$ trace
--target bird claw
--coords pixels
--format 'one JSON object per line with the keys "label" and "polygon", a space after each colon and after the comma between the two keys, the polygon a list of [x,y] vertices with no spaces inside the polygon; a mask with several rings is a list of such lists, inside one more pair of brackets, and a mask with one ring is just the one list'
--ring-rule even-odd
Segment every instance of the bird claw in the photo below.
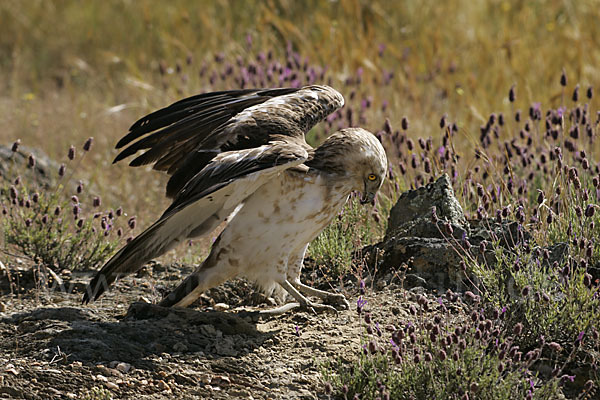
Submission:
{"label": "bird claw", "polygon": [[325,303],[335,306],[339,306],[342,310],[346,310],[350,309],[350,305],[349,303],[343,294],[329,294],[324,300]]}
{"label": "bird claw", "polygon": [[296,302],[284,304],[285,305],[272,309],[262,310],[257,314],[262,315],[267,315],[271,316],[283,314],[296,308],[300,309],[315,315],[319,313],[328,311],[333,313],[337,313],[336,309],[330,305],[324,304],[314,303],[309,301],[305,303],[300,303]]}
{"label": "bird claw", "polygon": [[308,312],[316,315],[322,312],[331,312],[335,314],[337,314],[338,310],[332,306],[327,304],[323,304],[317,303],[309,302],[305,304],[301,304],[301,308]]}

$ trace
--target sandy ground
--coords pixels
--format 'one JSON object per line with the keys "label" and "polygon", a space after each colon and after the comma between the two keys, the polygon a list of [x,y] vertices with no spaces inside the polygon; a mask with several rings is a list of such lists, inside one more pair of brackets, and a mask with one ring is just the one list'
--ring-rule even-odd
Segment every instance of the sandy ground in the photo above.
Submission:
{"label": "sandy ground", "polygon": [[[86,307],[80,304],[82,290],[90,275],[73,277],[65,283],[66,290],[43,291],[32,286],[24,273],[20,279],[21,290],[9,290],[5,275],[0,300],[0,398],[45,399],[49,398],[92,399],[127,398],[162,399],[170,398],[251,399],[308,399],[325,398],[320,370],[326,360],[341,357],[349,361],[355,357],[364,328],[356,311],[357,290],[345,291],[352,309],[316,315],[302,311],[292,311],[280,316],[259,317],[255,312],[272,306],[272,301],[260,295],[245,281],[237,280],[212,290],[190,309],[166,309],[147,303],[158,300],[164,288],[174,286],[179,278],[189,270],[185,267],[156,265],[152,270],[121,281],[99,301]],[[391,326],[404,316],[410,301],[404,290],[392,284],[377,291],[367,290],[368,307],[384,326]]]}

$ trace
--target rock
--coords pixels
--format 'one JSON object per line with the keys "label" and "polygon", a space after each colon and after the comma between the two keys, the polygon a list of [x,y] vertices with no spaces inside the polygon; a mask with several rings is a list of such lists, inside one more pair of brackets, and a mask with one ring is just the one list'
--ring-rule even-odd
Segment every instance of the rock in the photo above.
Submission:
{"label": "rock", "polygon": [[169,385],[164,381],[159,379],[157,387],[162,391],[171,391],[171,389]]}
{"label": "rock", "polygon": [[213,307],[215,311],[225,311],[229,309],[230,307],[228,304],[224,303],[215,303]]}
{"label": "rock", "polygon": [[391,210],[386,237],[396,236],[435,237],[441,237],[440,226],[432,222],[432,208],[436,207],[436,213],[441,223],[448,222],[454,229],[454,236],[460,238],[463,232],[468,231],[468,225],[461,206],[455,196],[448,175],[444,175],[434,182],[423,187],[403,193]]}
{"label": "rock", "polygon": [[131,367],[131,365],[127,363],[121,362],[117,364],[115,368],[119,371],[124,374],[126,374],[130,371]]}
{"label": "rock", "polygon": [[19,372],[12,363],[10,363],[6,365],[4,371],[5,372],[11,373],[16,376],[17,375],[19,375]]}
{"label": "rock", "polygon": [[512,248],[519,242],[523,240],[530,240],[531,236],[529,232],[519,227],[519,225],[516,221],[504,220],[499,224],[495,219],[486,218],[481,220],[470,220],[469,225],[471,232],[468,239],[473,246],[479,246],[480,242],[484,240],[491,242],[499,241],[501,246],[507,248]]}
{"label": "rock", "polygon": [[[12,144],[10,145],[0,145],[0,176],[5,180],[11,181],[17,176],[22,176],[28,183],[32,183],[44,188],[48,188],[52,187],[57,175],[60,164],[52,160],[41,150],[25,146],[20,146],[16,152],[12,152]],[[32,169],[27,166],[28,160],[30,154],[35,157],[35,165]]]}
{"label": "rock", "polygon": [[[498,223],[495,219],[467,220],[459,203],[455,196],[448,176],[444,175],[436,181],[423,187],[402,194],[390,212],[388,228],[383,242],[362,249],[370,265],[376,265],[378,270],[384,274],[405,268],[403,285],[408,288],[419,286],[444,292],[448,289],[463,290],[467,285],[462,282],[465,276],[460,267],[461,261],[470,244],[470,253],[481,262],[496,263],[495,254],[491,244],[496,242],[509,251],[519,243],[530,240],[531,236],[518,222],[506,220]],[[549,249],[551,255],[550,259],[561,258],[564,251],[560,246],[555,249]],[[488,243],[483,254],[479,251],[479,245],[484,239]],[[432,210],[435,206],[435,217]]]}
{"label": "rock", "polygon": [[224,387],[228,386],[232,383],[231,382],[229,377],[224,375],[218,375],[220,376],[216,376],[212,377],[210,384],[219,386]]}
{"label": "rock", "polygon": [[[457,290],[462,288],[462,272],[459,267],[461,259],[455,247],[456,243],[469,236],[470,226],[457,199],[456,199],[448,176],[444,175],[436,181],[423,187],[402,194],[392,209],[384,242],[362,249],[370,264],[377,263],[378,271],[384,272],[397,270],[405,263],[407,267],[404,283],[407,287],[421,286],[443,290],[450,288]],[[432,208],[435,207],[436,223],[433,218]]]}

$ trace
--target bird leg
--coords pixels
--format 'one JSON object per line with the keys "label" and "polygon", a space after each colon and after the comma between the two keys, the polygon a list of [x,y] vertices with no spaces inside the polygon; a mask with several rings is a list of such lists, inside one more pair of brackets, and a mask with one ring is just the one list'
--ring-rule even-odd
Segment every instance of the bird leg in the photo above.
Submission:
{"label": "bird leg", "polygon": [[291,284],[286,279],[285,281],[278,283],[299,303],[289,303],[275,309],[261,311],[261,314],[270,314],[275,315],[284,313],[294,308],[299,307],[316,314],[318,312],[329,311],[337,313],[336,309],[330,305],[315,303],[306,298]]}
{"label": "bird leg", "polygon": [[298,279],[294,281],[293,280],[292,285],[298,290],[306,295],[318,297],[328,304],[340,306],[343,309],[350,309],[350,305],[343,294],[332,293],[314,288],[304,284]]}

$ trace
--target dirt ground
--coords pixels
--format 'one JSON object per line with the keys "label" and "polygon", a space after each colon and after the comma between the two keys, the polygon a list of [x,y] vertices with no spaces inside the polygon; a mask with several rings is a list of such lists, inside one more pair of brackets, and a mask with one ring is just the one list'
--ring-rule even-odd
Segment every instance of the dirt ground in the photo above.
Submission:
{"label": "dirt ground", "polygon": [[[71,276],[63,285],[64,290],[42,290],[34,288],[24,272],[20,277],[18,295],[10,294],[6,275],[0,277],[0,348],[0,398],[49,399],[100,399],[123,398],[162,399],[170,398],[243,399],[306,399],[327,398],[323,391],[320,369],[326,360],[341,357],[350,360],[355,357],[364,328],[356,311],[358,292],[352,283],[345,284],[345,293],[351,304],[351,310],[316,315],[302,311],[292,311],[280,316],[259,317],[256,312],[273,306],[273,302],[256,293],[250,284],[242,280],[233,281],[212,290],[190,309],[168,309],[149,304],[161,297],[160,292],[175,285],[180,277],[189,271],[188,267],[156,265],[144,274],[122,280],[97,303],[81,306],[81,292],[90,275]],[[367,306],[384,325],[398,323],[408,308],[406,292],[397,285],[377,283],[384,288],[366,290]]]}

